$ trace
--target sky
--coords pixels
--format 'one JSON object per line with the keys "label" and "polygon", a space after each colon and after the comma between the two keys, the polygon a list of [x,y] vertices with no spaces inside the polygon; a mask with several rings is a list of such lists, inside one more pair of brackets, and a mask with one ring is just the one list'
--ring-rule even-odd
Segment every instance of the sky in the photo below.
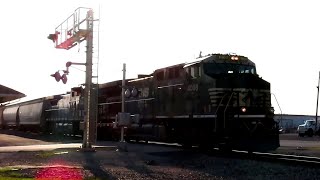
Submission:
{"label": "sky", "polygon": [[234,53],[246,56],[255,62],[258,73],[261,77],[271,83],[271,91],[276,97],[279,103],[279,108],[273,95],[272,102],[276,113],[312,115],[316,114],[317,89],[320,67],[319,43],[320,39],[320,18],[319,3],[315,0],[271,0],[265,1],[243,0],[196,0],[192,1],[184,0],[171,1],[167,0],[156,1],[144,0],[91,1],[79,0],[49,0],[45,1],[27,0],[2,1],[2,9],[0,13],[2,25],[0,29],[1,39],[0,46],[1,50],[0,63],[1,61],[0,83],[23,93],[30,99],[68,92],[70,88],[84,83],[85,79],[84,67],[78,66],[71,67],[67,84],[57,82],[49,75],[58,70],[64,70],[66,61],[79,62],[85,62],[85,43],[70,50],[55,49],[53,42],[47,39],[48,34],[54,33],[56,27],[61,23],[79,7],[88,7],[93,8],[96,21],[94,27],[95,35],[93,61],[99,63],[99,83],[122,79],[122,64],[127,63],[127,78],[133,78],[140,74],[149,74],[158,68],[191,61],[198,56],[201,50],[202,54],[221,53]]}

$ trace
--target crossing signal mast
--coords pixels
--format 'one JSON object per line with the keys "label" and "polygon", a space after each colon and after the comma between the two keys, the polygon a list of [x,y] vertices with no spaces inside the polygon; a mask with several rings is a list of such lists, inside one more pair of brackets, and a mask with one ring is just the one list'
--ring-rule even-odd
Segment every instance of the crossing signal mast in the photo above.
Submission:
{"label": "crossing signal mast", "polygon": [[96,132],[97,124],[96,126],[97,102],[97,98],[96,87],[92,83],[92,67],[93,63],[92,59],[93,51],[93,27],[94,21],[93,14],[93,10],[89,8],[85,8],[81,7],[76,9],[72,15],[71,15],[56,28],[54,33],[48,35],[48,39],[52,40],[55,45],[55,48],[68,50],[86,40],[86,62],[82,63],[66,62],[66,68],[62,76],[58,71],[51,75],[55,78],[58,83],[61,79],[64,84],[67,82],[67,76],[69,72],[69,66],[74,65],[85,65],[86,67],[85,89],[84,92],[84,108],[85,113],[84,122],[84,132],[82,148],[85,149],[92,149],[92,145],[96,142]]}

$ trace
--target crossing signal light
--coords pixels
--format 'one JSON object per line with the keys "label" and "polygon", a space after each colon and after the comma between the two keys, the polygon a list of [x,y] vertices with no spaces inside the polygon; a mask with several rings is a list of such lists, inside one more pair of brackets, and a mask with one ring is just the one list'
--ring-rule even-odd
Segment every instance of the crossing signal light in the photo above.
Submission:
{"label": "crossing signal light", "polygon": [[61,76],[59,72],[58,71],[53,74],[51,74],[52,78],[53,76],[57,82],[59,82],[61,78]]}
{"label": "crossing signal light", "polygon": [[55,43],[56,42],[58,38],[58,34],[61,34],[58,32],[53,33],[55,34],[49,34],[47,38],[51,40]]}
{"label": "crossing signal light", "polygon": [[58,83],[60,81],[61,79],[64,84],[68,83],[67,82],[67,73],[65,73],[61,76],[58,70],[57,72],[56,72],[53,74],[51,74],[52,78],[53,76]]}
{"label": "crossing signal light", "polygon": [[65,85],[67,82],[67,74],[63,74],[61,78],[62,81]]}

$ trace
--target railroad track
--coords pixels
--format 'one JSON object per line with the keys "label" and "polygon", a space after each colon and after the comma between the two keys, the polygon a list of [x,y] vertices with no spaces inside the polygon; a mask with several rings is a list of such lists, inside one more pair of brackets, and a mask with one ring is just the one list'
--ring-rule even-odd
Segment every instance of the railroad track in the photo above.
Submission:
{"label": "railroad track", "polygon": [[[234,150],[227,152],[221,151],[217,148],[212,148],[214,149],[206,151],[198,150],[200,149],[195,147],[188,150],[190,151],[204,153],[205,153],[211,156],[230,158],[247,159],[259,161],[269,162],[284,163],[292,165],[296,165],[313,166],[319,167],[320,163],[320,157],[303,156],[283,154],[272,153],[256,152],[250,152],[246,151]],[[152,142],[148,142],[149,144],[156,145],[181,148],[181,145],[174,143],[168,143]]]}
{"label": "railroad track", "polygon": [[[320,163],[320,157],[302,156],[293,155],[281,154],[271,153],[253,152],[234,150],[227,152],[221,151],[217,148],[211,149],[212,150],[203,151],[196,147],[194,147],[186,151],[189,151],[197,153],[205,153],[211,156],[229,158],[248,159],[260,161],[264,161],[282,163],[287,163],[291,165],[299,165],[314,166],[319,167]],[[179,144],[175,143],[166,143],[149,141],[148,144],[161,146],[174,147],[181,148],[183,147]],[[20,135],[21,137],[21,133],[20,134],[14,131],[4,131],[8,134]],[[148,143],[143,143],[139,142],[138,144],[144,144],[146,145]],[[80,139],[78,136],[76,139]],[[25,135],[27,133],[22,133],[23,134]],[[49,137],[45,138],[46,139]]]}
{"label": "railroad track", "polygon": [[318,157],[292,155],[284,154],[268,153],[256,152],[252,152],[242,151],[232,150],[232,154],[233,154],[237,156],[243,156],[249,159],[256,160],[267,161],[271,162],[288,163],[292,165],[300,165],[315,166],[319,167],[320,163],[320,158]]}

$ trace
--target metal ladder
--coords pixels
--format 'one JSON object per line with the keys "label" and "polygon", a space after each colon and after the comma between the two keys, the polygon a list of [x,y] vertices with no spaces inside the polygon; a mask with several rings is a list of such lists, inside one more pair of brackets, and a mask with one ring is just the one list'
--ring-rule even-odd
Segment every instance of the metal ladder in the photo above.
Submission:
{"label": "metal ladder", "polygon": [[225,94],[221,99],[216,110],[215,115],[215,123],[214,132],[217,132],[217,116],[218,118],[217,114],[219,109],[222,104],[223,99],[225,98],[227,94]]}
{"label": "metal ladder", "polygon": [[226,127],[226,112],[229,104],[233,96],[234,92],[232,92],[229,99],[227,104],[226,105],[225,109],[224,110],[224,130]]}
{"label": "metal ladder", "polygon": [[[216,119],[215,121],[215,125],[214,132],[217,132],[217,116],[218,118],[217,114],[219,109],[222,105],[222,103],[225,97],[227,97],[227,94],[225,94],[221,99],[216,110],[215,115]],[[228,105],[230,102],[233,96],[234,92],[231,93],[233,94],[231,94],[225,109],[224,112],[224,129],[225,127],[225,115]]]}

